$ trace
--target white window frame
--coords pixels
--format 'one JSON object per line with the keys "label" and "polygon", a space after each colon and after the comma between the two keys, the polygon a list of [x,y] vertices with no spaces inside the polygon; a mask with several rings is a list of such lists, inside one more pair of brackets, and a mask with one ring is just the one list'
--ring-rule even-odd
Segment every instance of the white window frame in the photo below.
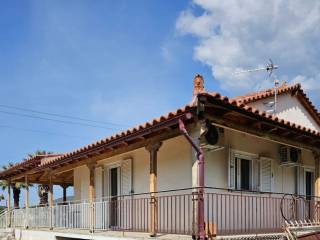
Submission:
{"label": "white window frame", "polygon": [[121,168],[122,160],[121,160],[114,162],[105,164],[104,166],[105,166],[108,172],[108,183],[107,181],[108,187],[108,191],[107,196],[110,197],[111,195],[111,173],[110,175],[111,169],[117,168],[116,169],[118,170],[117,177],[117,181],[118,195],[121,195],[122,190],[121,189]]}
{"label": "white window frame", "polygon": [[303,173],[304,171],[303,182],[304,194],[306,197],[306,174],[307,172],[311,172],[312,174],[312,179],[311,184],[312,182],[312,188],[311,186],[312,194],[310,195],[314,195],[314,191],[315,177],[315,169],[314,167],[310,167],[306,166],[305,168],[304,166],[304,170]]}
{"label": "white window frame", "polygon": [[[233,158],[234,162],[235,162],[237,158],[238,160],[243,159],[251,161],[250,164],[250,184],[249,191],[250,191],[254,190],[254,186],[253,167],[253,161],[259,162],[259,156],[260,155],[247,152],[237,150],[233,149],[230,149],[230,158]],[[241,180],[240,169],[238,166],[237,171],[237,173],[235,173],[235,178],[237,178],[237,186],[235,186],[235,190],[242,190],[241,187]],[[236,164],[239,166],[240,166],[238,163]]]}

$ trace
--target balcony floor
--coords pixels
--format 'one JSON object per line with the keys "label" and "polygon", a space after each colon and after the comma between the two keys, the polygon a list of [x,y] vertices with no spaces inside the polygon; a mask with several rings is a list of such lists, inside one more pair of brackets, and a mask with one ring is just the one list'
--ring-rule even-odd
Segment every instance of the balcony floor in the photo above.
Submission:
{"label": "balcony floor", "polygon": [[[55,229],[51,230],[47,228],[40,228],[38,229],[27,230],[23,229],[15,229],[15,233],[16,239],[23,240],[68,240],[72,239],[97,240],[109,240],[124,239],[122,240],[131,239],[153,239],[187,240],[191,240],[193,237],[185,235],[169,234],[158,234],[157,237],[150,237],[149,233],[133,232],[106,231],[98,231],[93,233],[89,233],[88,230],[62,229]],[[253,234],[243,235],[223,236],[219,236],[214,239],[283,239],[283,235],[278,233],[276,234]]]}
{"label": "balcony floor", "polygon": [[113,239],[111,240],[120,239],[162,239],[183,240],[189,240],[193,238],[187,235],[167,234],[158,234],[157,237],[150,237],[149,233],[133,232],[106,231],[97,231],[91,234],[88,230],[70,229],[55,229],[51,230],[47,228],[40,228],[38,229],[33,229],[29,230],[21,229],[15,229],[15,233],[16,239],[25,240],[29,239],[36,240],[56,240],[62,239],[60,240],[69,239],[81,239],[108,240]]}

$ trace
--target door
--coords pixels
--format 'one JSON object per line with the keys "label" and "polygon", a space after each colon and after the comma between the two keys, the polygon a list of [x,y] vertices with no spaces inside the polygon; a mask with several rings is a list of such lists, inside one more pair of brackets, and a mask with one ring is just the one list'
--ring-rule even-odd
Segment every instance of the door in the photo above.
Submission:
{"label": "door", "polygon": [[309,171],[306,171],[305,174],[305,186],[306,204],[306,217],[307,219],[311,219],[312,217],[312,203],[313,189],[313,172]]}
{"label": "door", "polygon": [[306,187],[305,185],[306,193],[306,197],[309,201],[310,200],[312,195],[313,195],[313,176],[312,172],[308,171],[307,170],[305,176],[306,180],[305,178]]}
{"label": "door", "polygon": [[110,226],[113,227],[117,226],[118,218],[117,210],[118,208],[118,202],[117,204],[118,197],[117,197],[119,192],[118,185],[118,168],[111,168],[110,171]]}

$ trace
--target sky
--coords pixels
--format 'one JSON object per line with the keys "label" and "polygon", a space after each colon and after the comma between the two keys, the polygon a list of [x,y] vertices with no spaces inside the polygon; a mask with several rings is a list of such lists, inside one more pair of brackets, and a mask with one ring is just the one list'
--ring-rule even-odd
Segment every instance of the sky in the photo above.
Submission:
{"label": "sky", "polygon": [[[71,0],[13,1],[5,0],[0,2],[0,137],[1,155],[0,164],[4,165],[10,162],[18,162],[37,149],[61,153],[70,151],[112,134],[152,119],[189,103],[192,97],[193,77],[197,72],[204,76],[206,89],[229,96],[233,96],[273,86],[273,78],[290,83],[300,82],[316,106],[320,105],[319,63],[320,51],[320,1],[268,1],[268,5],[261,1],[233,1],[199,0],[155,1],[143,0],[133,1]],[[281,67],[269,79],[265,72],[250,74],[233,74],[241,70],[265,66],[270,58]],[[37,203],[35,188],[30,199]],[[61,196],[61,188],[55,187],[56,196]],[[74,118],[66,118],[57,115],[70,116]]]}

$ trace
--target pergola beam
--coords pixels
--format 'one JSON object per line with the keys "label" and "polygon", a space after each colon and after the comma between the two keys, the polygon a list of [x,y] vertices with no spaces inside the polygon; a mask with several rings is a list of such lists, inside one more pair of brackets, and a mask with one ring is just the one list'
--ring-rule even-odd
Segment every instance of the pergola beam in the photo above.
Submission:
{"label": "pergola beam", "polygon": [[165,140],[180,135],[180,133],[178,129],[176,129],[169,132],[166,132],[144,141],[137,142],[121,148],[102,154],[80,161],[76,163],[72,163],[60,168],[54,169],[53,168],[52,173],[57,174],[58,174],[69,171],[75,168],[80,166],[94,163],[100,160],[101,160],[112,157],[112,156],[135,150],[139,148],[145,147],[150,142],[157,142]]}
{"label": "pergola beam", "polygon": [[276,135],[263,130],[258,130],[245,124],[239,124],[239,122],[236,122],[231,119],[225,119],[216,112],[222,109],[225,109],[236,113],[239,118],[242,118],[248,122],[248,121],[252,120],[261,122],[263,125],[268,126],[272,128],[276,127],[280,129],[285,131],[289,131],[288,135],[292,133],[299,135],[301,134],[306,136],[304,137],[311,139],[317,137],[310,134],[312,133],[308,134],[302,130],[296,129],[292,129],[288,126],[283,126],[279,125],[270,119],[265,119],[259,115],[252,113],[248,114],[247,110],[237,108],[236,106],[233,106],[221,104],[221,101],[218,101],[207,96],[203,96],[198,99],[202,105],[206,107],[206,111],[202,112],[205,117],[210,119],[211,118],[219,124],[223,126],[224,125],[233,129],[240,130],[240,131],[249,133],[258,137],[262,137],[266,139],[275,141],[279,142],[283,142],[288,145],[295,147],[304,148],[312,151],[319,149],[320,146],[315,146],[311,144],[306,143],[306,141],[299,141],[283,138],[286,134],[280,134],[283,136]]}
{"label": "pergola beam", "polygon": [[317,151],[320,149],[316,147],[306,143],[292,139],[285,138],[281,136],[275,134],[269,133],[266,131],[258,130],[251,127],[240,125],[229,120],[222,119],[219,117],[209,114],[205,113],[204,117],[210,120],[215,124],[222,127],[225,127],[257,137],[283,144],[298,148],[302,148],[307,149],[311,151]]}

